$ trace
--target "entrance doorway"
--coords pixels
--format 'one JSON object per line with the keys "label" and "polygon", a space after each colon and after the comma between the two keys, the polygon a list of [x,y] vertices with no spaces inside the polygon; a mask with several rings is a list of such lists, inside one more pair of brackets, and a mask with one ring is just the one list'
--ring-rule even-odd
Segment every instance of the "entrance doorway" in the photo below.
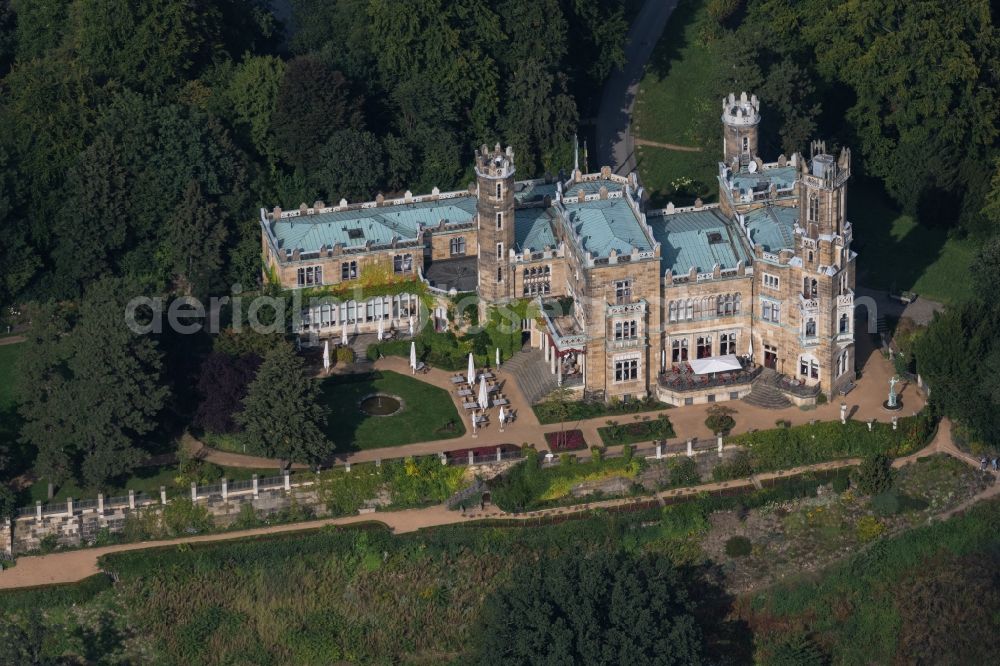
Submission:
{"label": "entrance doorway", "polygon": [[777,348],[774,346],[764,344],[764,367],[772,369],[776,369],[777,365]]}

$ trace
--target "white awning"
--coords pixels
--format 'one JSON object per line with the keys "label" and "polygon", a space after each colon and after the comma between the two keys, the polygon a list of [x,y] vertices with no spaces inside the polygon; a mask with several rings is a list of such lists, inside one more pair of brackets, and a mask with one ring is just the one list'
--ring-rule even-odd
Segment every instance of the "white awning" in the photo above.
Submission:
{"label": "white awning", "polygon": [[742,367],[736,355],[732,354],[726,355],[692,360],[688,362],[694,373],[699,375],[713,373],[740,370]]}

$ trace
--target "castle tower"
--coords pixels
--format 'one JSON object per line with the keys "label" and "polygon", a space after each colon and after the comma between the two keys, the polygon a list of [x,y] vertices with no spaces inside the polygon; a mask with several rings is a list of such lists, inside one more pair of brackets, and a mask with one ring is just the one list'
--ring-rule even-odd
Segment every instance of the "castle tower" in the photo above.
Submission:
{"label": "castle tower", "polygon": [[816,372],[822,389],[829,394],[851,377],[854,363],[853,344],[853,291],[855,284],[854,257],[850,249],[851,230],[846,218],[846,183],[850,175],[850,151],[845,148],[837,158],[827,152],[825,142],[815,140],[811,145],[809,161],[803,160],[799,177],[799,217],[795,235],[795,254],[798,261],[792,272],[794,280],[801,285],[797,322],[800,346],[799,371],[808,363],[810,379]]}
{"label": "castle tower", "polygon": [[821,141],[811,142],[810,159],[801,161],[800,187],[800,208],[799,223],[805,230],[807,237],[815,239],[819,236],[838,236],[843,233],[846,221],[846,182],[850,176],[850,149],[844,149],[838,159],[827,152],[825,142]]}
{"label": "castle tower", "polygon": [[760,120],[759,101],[756,95],[749,96],[743,91],[738,99],[732,92],[722,103],[722,114],[721,118],[724,129],[724,164],[731,166],[738,158],[740,166],[745,166],[757,155],[758,141],[758,131]]}
{"label": "castle tower", "polygon": [[484,144],[476,153],[478,240],[478,293],[482,303],[498,302],[513,297],[513,288],[508,256],[515,239],[514,156],[511,146],[502,152],[499,142],[492,151]]}

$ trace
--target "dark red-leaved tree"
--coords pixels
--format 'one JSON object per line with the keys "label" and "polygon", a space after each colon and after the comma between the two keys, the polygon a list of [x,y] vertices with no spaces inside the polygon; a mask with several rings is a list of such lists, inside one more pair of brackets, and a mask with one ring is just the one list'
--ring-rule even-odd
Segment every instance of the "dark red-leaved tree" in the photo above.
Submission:
{"label": "dark red-leaved tree", "polygon": [[197,387],[202,399],[195,416],[194,423],[208,432],[223,434],[236,432],[240,429],[233,416],[242,409],[242,400],[246,396],[248,385],[252,382],[261,363],[261,358],[255,354],[236,356],[213,351],[203,362]]}

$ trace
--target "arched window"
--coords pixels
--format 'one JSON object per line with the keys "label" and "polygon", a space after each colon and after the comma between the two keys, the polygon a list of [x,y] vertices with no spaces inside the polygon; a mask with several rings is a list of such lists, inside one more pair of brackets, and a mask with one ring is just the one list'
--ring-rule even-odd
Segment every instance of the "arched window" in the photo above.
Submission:
{"label": "arched window", "polygon": [[737,293],[734,296],[734,314],[739,314],[741,307],[741,295]]}
{"label": "arched window", "polygon": [[819,217],[819,209],[820,205],[818,196],[814,194],[810,194],[808,201],[808,215],[807,220],[810,222],[817,222]]}
{"label": "arched window", "polygon": [[498,267],[497,269],[496,282],[499,283],[503,281],[503,271],[502,267]]}
{"label": "arched window", "polygon": [[501,198],[502,196],[502,183],[497,182],[496,187],[496,198]]}
{"label": "arched window", "polygon": [[694,303],[691,299],[687,299],[685,307],[686,307],[686,313],[685,318],[689,320],[694,318]]}
{"label": "arched window", "polygon": [[841,334],[848,333],[850,328],[848,315],[845,313],[841,315],[839,322],[839,331]]}
{"label": "arched window", "polygon": [[677,310],[678,310],[676,301],[670,301],[668,308],[669,314],[668,319],[672,322],[677,321]]}
{"label": "arched window", "polygon": [[696,343],[696,358],[706,358],[712,356],[712,337],[707,335],[705,336],[698,336]]}
{"label": "arched window", "polygon": [[811,318],[806,321],[805,329],[805,333],[806,337],[816,337],[816,320]]}
{"label": "arched window", "polygon": [[497,259],[503,259],[503,243],[497,243],[496,245]]}
{"label": "arched window", "polygon": [[501,212],[497,212],[496,215],[496,229],[500,230],[501,228],[502,230],[503,222],[503,213]]}
{"label": "arched window", "polygon": [[671,358],[673,363],[683,362],[688,360],[688,340],[685,338],[681,339],[673,339],[671,347]]}

